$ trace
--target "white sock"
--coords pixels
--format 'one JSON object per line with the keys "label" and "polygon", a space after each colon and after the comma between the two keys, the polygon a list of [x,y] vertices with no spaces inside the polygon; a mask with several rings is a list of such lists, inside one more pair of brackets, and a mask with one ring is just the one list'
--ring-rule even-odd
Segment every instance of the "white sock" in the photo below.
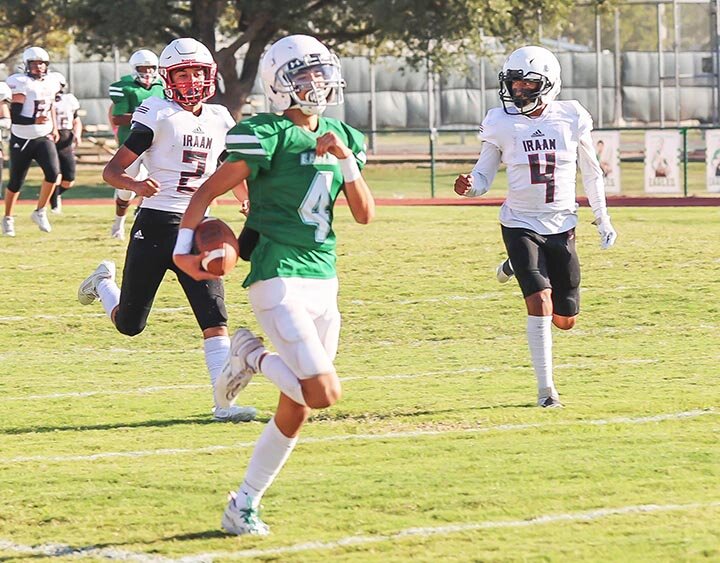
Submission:
{"label": "white sock", "polygon": [[113,226],[118,227],[124,226],[125,220],[126,220],[126,216],[118,216],[116,215],[114,219]]}
{"label": "white sock", "polygon": [[286,462],[299,438],[288,438],[279,430],[273,417],[266,426],[256,444],[247,469],[244,480],[238,491],[238,498],[235,504],[241,507],[247,505],[246,497],[250,498],[252,506],[257,508],[264,493],[270,486]]}
{"label": "white sock", "polygon": [[210,375],[211,383],[214,389],[216,380],[221,373],[228,356],[230,348],[230,338],[227,336],[217,336],[208,338],[204,340],[204,350],[206,366]]}
{"label": "white sock", "polygon": [[552,355],[552,316],[528,316],[527,325],[527,336],[529,348],[537,382],[538,391],[548,388],[554,389]]}
{"label": "white sock", "polygon": [[120,289],[115,282],[109,279],[102,279],[97,283],[96,290],[107,316],[112,320],[111,313],[119,303],[120,297]]}
{"label": "white sock", "polygon": [[267,353],[262,359],[260,367],[263,374],[275,384],[280,390],[284,394],[297,403],[301,405],[307,406],[306,402],[303,395],[300,381],[278,354]]}

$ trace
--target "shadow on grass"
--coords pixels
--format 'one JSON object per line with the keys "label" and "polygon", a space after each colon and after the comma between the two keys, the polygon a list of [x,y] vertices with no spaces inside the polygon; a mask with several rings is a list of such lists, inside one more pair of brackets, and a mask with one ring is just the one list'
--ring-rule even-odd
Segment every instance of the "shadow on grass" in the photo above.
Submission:
{"label": "shadow on grass", "polygon": [[[141,553],[137,553],[137,557],[132,557],[132,554],[124,551],[112,552],[115,548],[124,548],[129,545],[142,545],[149,546],[165,542],[188,541],[229,538],[236,537],[221,530],[214,529],[205,531],[180,534],[148,540],[130,540],[126,542],[105,542],[87,546],[58,546],[48,552],[29,554],[22,554],[22,556],[0,556],[0,562],[39,559],[46,559],[56,557],[66,557],[77,558],[83,556],[97,555],[98,559],[151,560],[153,556],[166,557],[154,550]],[[106,555],[96,554],[101,550],[107,550],[112,553]]]}
{"label": "shadow on grass", "polygon": [[[178,426],[202,425],[233,424],[228,422],[224,423],[213,420],[210,414],[203,414],[183,418],[159,420],[149,420],[127,423],[129,422],[123,422],[100,424],[75,425],[38,426],[18,428],[8,428],[0,430],[0,434],[5,435],[16,435],[70,431],[68,432],[97,431],[139,428],[158,428]],[[260,415],[256,417],[255,422],[267,423],[271,418],[266,415]]]}

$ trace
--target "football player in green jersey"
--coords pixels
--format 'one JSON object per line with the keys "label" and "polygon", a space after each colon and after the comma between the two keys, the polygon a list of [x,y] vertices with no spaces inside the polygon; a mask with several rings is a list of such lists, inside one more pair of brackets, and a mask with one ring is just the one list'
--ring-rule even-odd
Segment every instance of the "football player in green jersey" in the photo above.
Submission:
{"label": "football player in green jersey", "polygon": [[338,58],[314,37],[293,34],[274,43],[261,60],[261,74],[267,95],[278,114],[262,114],[237,124],[227,135],[228,159],[194,194],[182,222],[174,253],[175,264],[197,280],[214,278],[200,267],[203,256],[190,254],[194,228],[198,225],[211,201],[246,180],[249,192],[249,212],[241,243],[244,248],[249,233],[254,247],[241,249],[241,254],[250,254],[251,270],[244,283],[257,320],[278,353],[269,353],[260,339],[244,328],[233,334],[230,358],[217,382],[216,399],[231,404],[255,373],[262,371],[281,391],[278,408],[257,442],[239,492],[233,493],[222,519],[222,526],[228,533],[265,535],[270,531],[258,516],[260,499],[276,477],[295,446],[301,428],[313,408],[328,408],[340,398],[341,386],[334,365],[340,330],[340,316],[337,305],[335,234],[332,227],[334,202],[342,190],[356,222],[369,224],[375,213],[374,199],[360,171],[366,159],[363,134],[341,121],[321,116],[327,106],[342,103],[344,83]]}
{"label": "football player in green jersey", "polygon": [[[131,75],[122,76],[121,80],[110,85],[109,92],[112,103],[109,109],[109,117],[111,125],[115,129],[118,147],[122,145],[130,134],[132,114],[142,103],[146,99],[150,97],[165,98],[164,86],[157,73],[158,65],[158,57],[151,51],[144,48],[135,52],[129,59],[129,63],[133,70]],[[132,191],[115,189],[116,214],[111,230],[111,237],[123,240],[125,235],[124,231],[125,219],[130,202],[136,194]],[[142,164],[142,160],[138,159],[127,172],[132,176],[141,181],[147,177],[147,172]]]}

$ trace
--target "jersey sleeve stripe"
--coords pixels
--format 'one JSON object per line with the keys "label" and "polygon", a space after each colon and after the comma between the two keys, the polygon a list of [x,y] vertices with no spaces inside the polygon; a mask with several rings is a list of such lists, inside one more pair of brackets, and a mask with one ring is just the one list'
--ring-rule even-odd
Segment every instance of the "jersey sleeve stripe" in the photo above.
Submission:
{"label": "jersey sleeve stripe", "polygon": [[245,148],[231,147],[229,144],[227,147],[227,151],[241,155],[245,154],[248,155],[267,155],[266,151],[262,148]]}
{"label": "jersey sleeve stripe", "polygon": [[254,135],[245,135],[231,134],[226,137],[227,143],[238,144],[249,144],[260,145],[259,139]]}

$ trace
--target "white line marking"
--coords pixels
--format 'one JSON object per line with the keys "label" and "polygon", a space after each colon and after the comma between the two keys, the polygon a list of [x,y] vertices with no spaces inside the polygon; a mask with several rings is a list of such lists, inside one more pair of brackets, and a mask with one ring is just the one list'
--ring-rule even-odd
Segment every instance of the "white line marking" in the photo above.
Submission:
{"label": "white line marking", "polygon": [[[80,398],[109,395],[128,395],[145,394],[183,389],[198,389],[205,388],[205,385],[179,385],[153,386],[130,389],[85,391],[79,392],[61,392],[38,395],[16,396],[0,396],[0,402],[7,401],[43,400],[69,398]],[[482,373],[489,373],[498,369],[497,367],[483,366],[450,370],[431,371],[412,374],[395,374],[340,377],[341,382],[371,380],[392,380],[411,379],[424,377],[445,376],[453,374]],[[650,364],[658,362],[652,359],[622,359],[614,361],[606,360],[605,365],[614,364],[623,365]],[[583,369],[596,366],[591,362],[585,363],[572,363],[555,365],[556,369]],[[530,369],[524,365],[517,366],[503,366],[503,371]],[[255,380],[249,385],[257,385],[259,381]],[[0,353],[0,358],[4,357]]]}
{"label": "white line marking", "polygon": [[516,520],[496,520],[427,527],[406,528],[390,534],[349,536],[333,541],[310,541],[282,547],[201,553],[174,559],[160,556],[108,548],[86,547],[78,548],[61,544],[45,544],[37,546],[28,546],[14,543],[8,540],[0,540],[0,549],[17,553],[42,555],[50,557],[97,558],[116,560],[123,560],[153,563],[209,563],[218,558],[233,559],[273,556],[310,551],[329,551],[348,547],[390,542],[412,538],[423,538],[484,530],[515,528],[523,528],[567,522],[587,522],[615,516],[640,515],[666,512],[689,511],[709,509],[720,507],[720,500],[701,503],[675,504],[662,505],[654,504],[635,505],[613,508],[602,508],[580,512],[543,515]]}
{"label": "white line marking", "polygon": [[350,536],[335,541],[327,542],[316,541],[275,548],[242,550],[242,551],[199,554],[180,560],[186,562],[220,558],[243,558],[268,556],[309,551],[332,550],[353,546],[395,541],[414,537],[424,538],[432,536],[443,536],[456,533],[491,529],[520,528],[564,522],[585,522],[613,516],[631,515],[675,511],[687,511],[720,507],[720,501],[703,503],[659,505],[651,504],[599,509],[573,513],[543,515],[521,520],[509,520],[489,521],[428,527],[408,528],[388,535]]}
{"label": "white line marking", "polygon": [[[302,444],[312,444],[349,441],[366,441],[404,439],[417,437],[495,432],[521,431],[529,429],[574,426],[595,426],[617,424],[640,424],[673,420],[679,420],[717,414],[714,409],[698,409],[683,412],[653,415],[644,417],[620,417],[608,419],[600,419],[514,424],[504,424],[491,426],[442,430],[421,430],[375,434],[352,434],[300,439]],[[196,448],[171,448],[151,450],[142,450],[119,452],[106,452],[83,455],[64,455],[24,456],[9,458],[0,458],[0,464],[7,465],[41,462],[61,462],[92,461],[115,458],[136,458],[154,456],[207,453],[253,447],[255,442],[240,442],[229,445],[215,445]]]}
{"label": "white line marking", "polygon": [[[69,318],[92,318],[103,317],[107,316],[103,313],[97,312],[99,313],[65,313],[53,315],[44,314],[24,316],[0,316],[0,322],[12,322],[36,320],[57,320]],[[159,313],[164,314],[190,310],[190,306],[185,306],[181,307],[161,307],[153,309],[153,313]]]}
{"label": "white line marking", "polygon": [[378,301],[366,300],[360,300],[354,299],[349,302],[354,305],[417,305],[429,303],[447,303],[461,301],[472,301],[485,300],[503,296],[505,293],[497,291],[479,294],[469,295],[453,295],[421,298],[417,299],[395,300],[382,300]]}
{"label": "white line marking", "polygon": [[133,389],[119,390],[106,390],[78,392],[56,393],[41,395],[34,395],[15,397],[8,397],[0,398],[0,400],[13,401],[58,399],[65,398],[82,398],[95,396],[118,395],[138,395],[169,391],[188,389],[204,389],[208,388],[208,384],[188,384],[186,385],[150,386]]}

